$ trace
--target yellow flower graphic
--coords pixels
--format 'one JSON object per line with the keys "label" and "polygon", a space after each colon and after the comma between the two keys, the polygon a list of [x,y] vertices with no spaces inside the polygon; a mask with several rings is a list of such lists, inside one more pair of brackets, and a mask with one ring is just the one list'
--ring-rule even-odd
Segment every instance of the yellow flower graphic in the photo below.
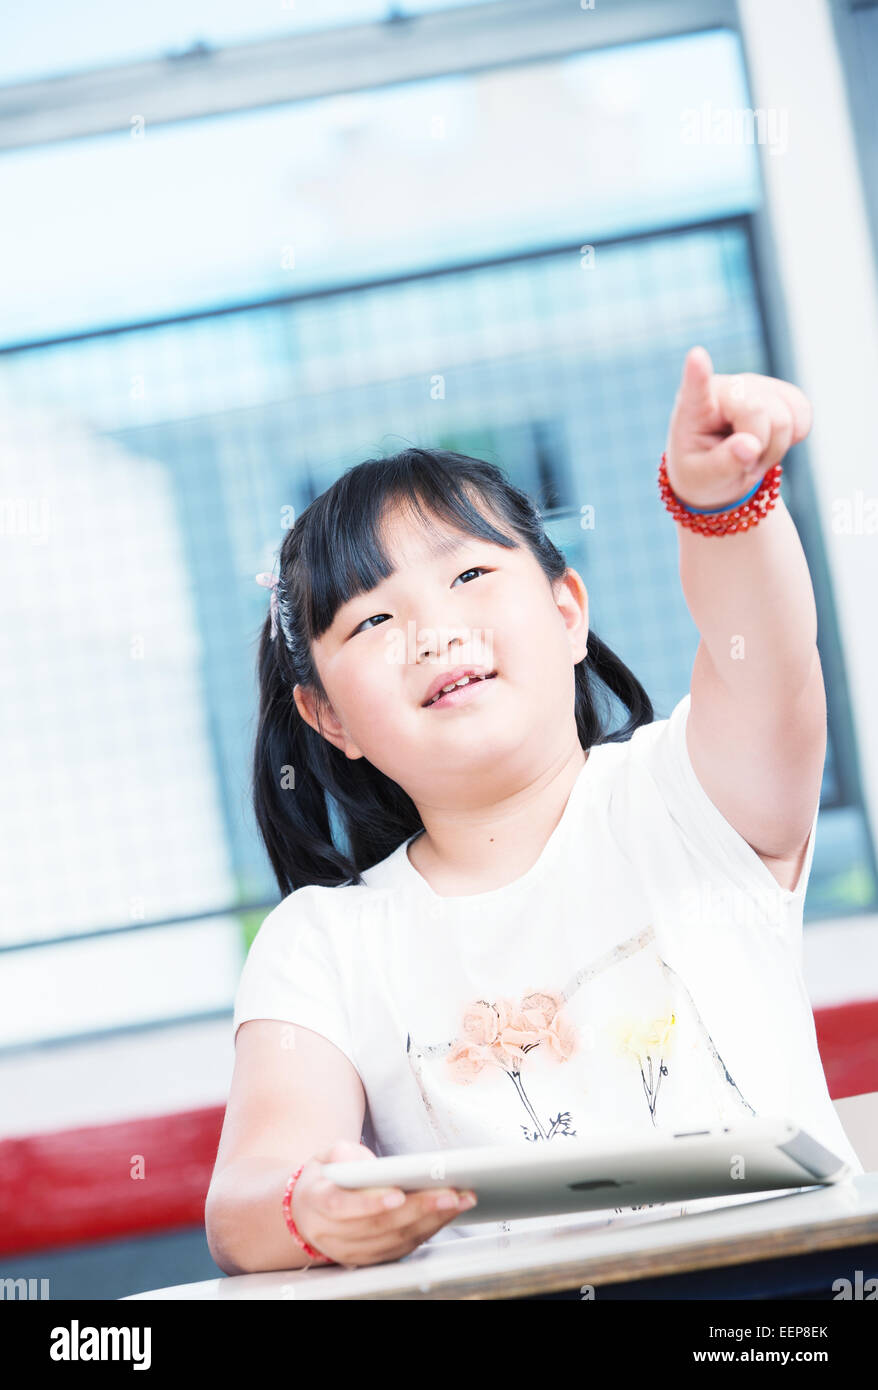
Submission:
{"label": "yellow flower graphic", "polygon": [[677,1022],[675,1012],[647,1021],[624,1022],[617,1031],[618,1051],[634,1057],[637,1061],[652,1120],[655,1125],[655,1111],[662,1076],[669,1074],[664,1059],[672,1048],[673,1030]]}
{"label": "yellow flower graphic", "polygon": [[639,1021],[623,1025],[618,1036],[621,1050],[639,1057],[647,1056],[651,1051],[664,1052],[668,1050],[672,1032],[676,1022],[676,1015],[672,1012],[667,1016],[658,1018],[646,1023]]}

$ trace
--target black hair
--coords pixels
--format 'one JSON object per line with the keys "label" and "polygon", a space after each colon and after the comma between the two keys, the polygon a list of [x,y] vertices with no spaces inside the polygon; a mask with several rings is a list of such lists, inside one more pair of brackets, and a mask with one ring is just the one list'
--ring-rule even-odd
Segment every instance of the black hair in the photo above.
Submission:
{"label": "black hair", "polygon": [[[416,806],[404,789],[364,757],[349,759],[301,717],[292,695],[295,684],[312,688],[317,704],[328,703],[310,648],[331,625],[340,606],[392,575],[392,566],[381,543],[381,529],[389,507],[408,504],[427,526],[436,517],[458,531],[504,546],[527,545],[551,583],[563,577],[568,563],[546,533],[537,505],[492,463],[452,451],[410,447],[392,456],[365,461],[350,468],[303,510],[280,547],[277,587],[277,636],[272,640],[270,614],[266,616],[258,646],[259,711],[253,756],[253,799],[256,818],[282,897],[305,885],[339,886],[363,881],[359,876],[424,827]],[[587,636],[587,656],[574,667],[576,724],[581,747],[629,739],[635,729],[654,720],[653,706],[641,683],[592,629]],[[608,732],[600,707],[601,683],[619,700],[629,715],[622,727]],[[513,534],[499,530],[473,505],[472,496],[480,497]],[[331,832],[330,802],[347,845],[340,849]]]}

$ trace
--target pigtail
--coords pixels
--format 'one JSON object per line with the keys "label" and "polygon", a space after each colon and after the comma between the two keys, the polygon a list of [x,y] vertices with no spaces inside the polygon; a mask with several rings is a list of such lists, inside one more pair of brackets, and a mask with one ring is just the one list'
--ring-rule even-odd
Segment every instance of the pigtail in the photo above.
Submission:
{"label": "pigtail", "polygon": [[333,843],[327,806],[311,765],[321,750],[312,741],[324,742],[301,717],[292,694],[287,663],[277,639],[270,636],[270,622],[267,617],[260,637],[257,664],[259,687],[259,714],[253,754],[252,795],[256,819],[282,898],[306,883],[334,884],[344,880],[347,863]]}
{"label": "pigtail", "polygon": [[[653,722],[655,717],[652,703],[643,685],[618,656],[594,631],[590,629],[587,641],[587,658],[575,666],[575,714],[580,743],[585,750],[598,743],[627,741],[639,726]],[[607,733],[597,707],[596,680],[600,681],[616,698],[627,712],[629,716],[618,729]]]}

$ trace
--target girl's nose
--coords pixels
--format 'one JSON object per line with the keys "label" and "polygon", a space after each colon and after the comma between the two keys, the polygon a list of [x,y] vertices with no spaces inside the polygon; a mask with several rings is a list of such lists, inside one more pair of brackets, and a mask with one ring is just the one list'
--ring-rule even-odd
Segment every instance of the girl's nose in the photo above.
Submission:
{"label": "girl's nose", "polygon": [[438,664],[447,665],[462,664],[469,656],[467,647],[472,635],[470,629],[457,626],[452,629],[438,623],[434,626],[425,625],[418,628],[417,643],[420,659],[430,658]]}

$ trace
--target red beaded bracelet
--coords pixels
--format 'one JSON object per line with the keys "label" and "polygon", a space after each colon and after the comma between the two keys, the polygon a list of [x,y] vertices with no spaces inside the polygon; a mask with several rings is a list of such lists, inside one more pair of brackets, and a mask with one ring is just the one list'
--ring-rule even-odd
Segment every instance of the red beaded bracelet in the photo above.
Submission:
{"label": "red beaded bracelet", "polygon": [[680,524],[704,535],[720,535],[746,530],[756,525],[775,505],[779,494],[782,466],[779,462],[767,471],[758,487],[744,499],[727,507],[706,511],[689,508],[676,497],[670,486],[667,471],[667,452],[662,454],[658,478],[661,497],[667,509]]}
{"label": "red beaded bracelet", "polygon": [[303,1169],[304,1163],[290,1176],[286,1186],[282,1206],[286,1225],[298,1244],[310,1257],[324,1260],[329,1263],[337,1263],[316,1249],[303,1239],[297,1229],[292,1216],[291,1204],[293,1188]]}

